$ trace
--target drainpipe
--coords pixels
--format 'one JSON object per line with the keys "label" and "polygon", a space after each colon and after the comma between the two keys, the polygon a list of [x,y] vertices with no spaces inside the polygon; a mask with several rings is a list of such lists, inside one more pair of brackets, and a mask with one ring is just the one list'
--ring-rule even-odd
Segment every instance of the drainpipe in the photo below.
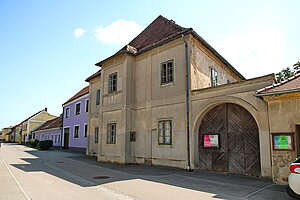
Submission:
{"label": "drainpipe", "polygon": [[61,115],[62,119],[61,131],[60,144],[60,149],[62,149],[62,144],[63,146],[62,142],[63,138],[63,128],[64,114],[64,108],[62,104],[63,111],[62,112],[62,117]]}
{"label": "drainpipe", "polygon": [[189,122],[189,69],[188,51],[188,47],[187,43],[184,39],[184,34],[182,34],[182,39],[184,43],[185,47],[185,56],[186,72],[185,77],[186,75],[185,81],[186,79],[186,122],[187,140],[187,171],[192,171],[191,167],[190,158],[190,139]]}

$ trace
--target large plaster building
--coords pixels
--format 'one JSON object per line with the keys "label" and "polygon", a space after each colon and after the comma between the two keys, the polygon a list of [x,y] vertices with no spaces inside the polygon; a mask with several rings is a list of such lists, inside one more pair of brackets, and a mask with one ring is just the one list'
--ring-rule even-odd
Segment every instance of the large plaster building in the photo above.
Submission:
{"label": "large plaster building", "polygon": [[247,80],[201,37],[191,28],[184,28],[178,25],[172,20],[159,16],[141,33],[127,45],[115,54],[95,64],[101,69],[88,78],[90,103],[89,108],[87,151],[87,155],[96,155],[99,161],[122,163],[135,163],[170,166],[188,169],[202,169],[232,173],[268,177],[272,177],[272,165],[276,165],[273,161],[270,148],[272,143],[268,121],[268,115],[267,102],[256,96],[256,91],[274,83],[274,74]]}

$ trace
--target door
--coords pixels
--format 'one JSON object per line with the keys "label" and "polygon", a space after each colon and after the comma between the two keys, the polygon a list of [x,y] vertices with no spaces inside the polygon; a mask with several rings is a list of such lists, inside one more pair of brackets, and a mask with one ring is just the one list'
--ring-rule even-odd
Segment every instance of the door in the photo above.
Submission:
{"label": "door", "polygon": [[[245,109],[237,104],[225,103],[212,108],[204,117],[199,128],[199,160],[200,168],[215,171],[219,171],[238,174],[260,175],[260,161],[258,128],[254,119],[250,113]],[[219,147],[215,148],[205,148],[203,140],[205,134],[219,134]]]}
{"label": "door", "polygon": [[64,148],[67,149],[69,148],[69,136],[70,128],[64,128]]}

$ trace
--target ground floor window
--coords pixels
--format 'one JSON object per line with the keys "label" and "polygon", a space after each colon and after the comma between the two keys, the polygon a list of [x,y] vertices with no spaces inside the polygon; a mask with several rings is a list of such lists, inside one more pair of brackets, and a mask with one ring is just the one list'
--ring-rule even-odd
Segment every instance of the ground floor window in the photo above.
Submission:
{"label": "ground floor window", "polygon": [[111,123],[107,125],[107,144],[116,144],[116,123]]}
{"label": "ground floor window", "polygon": [[161,144],[165,144],[169,145],[172,144],[172,121],[170,120],[163,120],[158,122],[158,143]]}
{"label": "ground floor window", "polygon": [[94,139],[95,143],[98,143],[99,133],[99,127],[95,127],[95,141]]}
{"label": "ground floor window", "polygon": [[74,126],[74,138],[78,138],[79,136],[79,126]]}

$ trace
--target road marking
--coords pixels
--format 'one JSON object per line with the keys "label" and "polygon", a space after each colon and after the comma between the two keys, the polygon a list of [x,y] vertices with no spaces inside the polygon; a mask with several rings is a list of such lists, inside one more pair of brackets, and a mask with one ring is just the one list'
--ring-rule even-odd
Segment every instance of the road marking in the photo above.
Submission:
{"label": "road marking", "polygon": [[2,159],[4,164],[8,170],[10,174],[13,178],[15,182],[18,186],[21,191],[27,200],[32,200],[30,197],[19,182],[16,178],[12,172],[9,168],[6,162],[3,157],[1,151],[0,153],[1,159]]}
{"label": "road marking", "polygon": [[263,190],[265,190],[265,189],[270,187],[274,185],[275,184],[272,184],[268,185],[264,187],[252,192],[253,193],[250,193],[241,199],[246,199],[251,196],[260,192]]}

